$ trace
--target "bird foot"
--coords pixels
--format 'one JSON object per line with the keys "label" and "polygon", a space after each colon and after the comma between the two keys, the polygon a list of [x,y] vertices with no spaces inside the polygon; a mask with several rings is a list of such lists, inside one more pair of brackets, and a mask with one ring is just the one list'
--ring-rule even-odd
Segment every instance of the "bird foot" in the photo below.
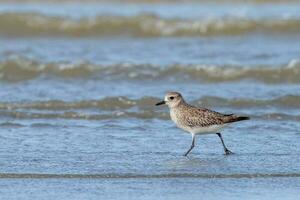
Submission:
{"label": "bird foot", "polygon": [[183,154],[183,156],[187,157],[189,153],[188,151],[187,153]]}
{"label": "bird foot", "polygon": [[225,155],[229,155],[234,154],[234,153],[227,149],[225,149]]}

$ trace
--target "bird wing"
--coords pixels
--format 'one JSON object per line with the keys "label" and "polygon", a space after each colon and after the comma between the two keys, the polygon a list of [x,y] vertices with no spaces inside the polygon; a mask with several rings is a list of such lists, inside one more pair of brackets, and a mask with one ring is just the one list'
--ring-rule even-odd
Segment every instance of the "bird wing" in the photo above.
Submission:
{"label": "bird wing", "polygon": [[222,124],[226,123],[228,117],[229,118],[230,118],[235,115],[231,114],[222,114],[218,112],[214,111],[204,108],[198,108],[196,109],[192,109],[192,113],[190,109],[190,111],[189,114],[185,115],[184,114],[185,118],[184,120],[188,126],[193,127],[205,127],[209,126]]}

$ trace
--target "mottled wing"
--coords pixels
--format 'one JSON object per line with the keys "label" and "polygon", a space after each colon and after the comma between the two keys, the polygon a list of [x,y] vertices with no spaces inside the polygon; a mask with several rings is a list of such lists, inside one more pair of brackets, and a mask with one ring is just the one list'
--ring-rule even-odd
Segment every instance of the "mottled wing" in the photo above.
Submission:
{"label": "mottled wing", "polygon": [[226,115],[207,109],[203,108],[199,108],[195,109],[196,108],[189,110],[189,114],[185,115],[183,120],[184,120],[186,125],[190,127],[206,127],[214,125],[224,124],[226,119],[227,118],[231,116],[232,116],[232,114],[228,115]]}

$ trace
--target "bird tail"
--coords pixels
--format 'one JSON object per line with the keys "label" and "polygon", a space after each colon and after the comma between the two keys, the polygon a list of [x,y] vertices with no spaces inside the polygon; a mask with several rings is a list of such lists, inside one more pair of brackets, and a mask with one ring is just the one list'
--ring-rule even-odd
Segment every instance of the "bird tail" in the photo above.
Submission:
{"label": "bird tail", "polygon": [[230,117],[229,115],[225,121],[225,123],[229,123],[241,121],[245,120],[249,120],[251,118],[246,116],[241,116],[231,115]]}

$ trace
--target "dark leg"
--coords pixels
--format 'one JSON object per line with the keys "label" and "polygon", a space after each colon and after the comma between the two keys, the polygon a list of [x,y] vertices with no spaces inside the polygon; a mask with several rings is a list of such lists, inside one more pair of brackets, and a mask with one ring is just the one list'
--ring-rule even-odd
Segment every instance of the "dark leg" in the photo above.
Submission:
{"label": "dark leg", "polygon": [[216,133],[219,137],[222,143],[224,149],[225,155],[233,154],[234,153],[229,150],[228,149],[225,145],[225,144],[222,137],[221,133]]}
{"label": "dark leg", "polygon": [[186,156],[187,156],[194,147],[195,145],[195,135],[192,135],[192,142],[191,146],[188,151],[183,155]]}

